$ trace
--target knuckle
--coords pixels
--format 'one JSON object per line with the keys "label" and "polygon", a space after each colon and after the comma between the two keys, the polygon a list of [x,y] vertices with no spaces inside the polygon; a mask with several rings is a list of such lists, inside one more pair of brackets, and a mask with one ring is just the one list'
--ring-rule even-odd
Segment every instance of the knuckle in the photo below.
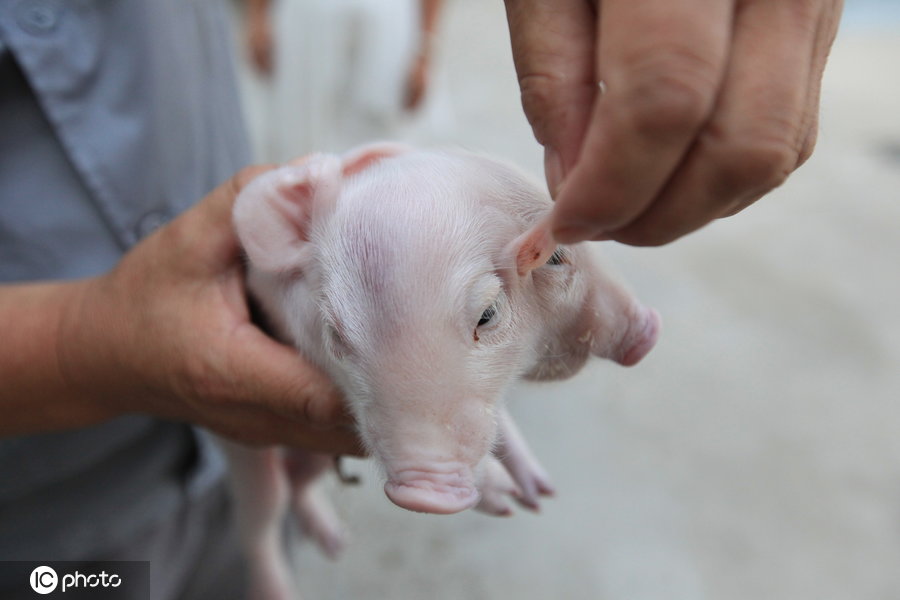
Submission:
{"label": "knuckle", "polygon": [[734,148],[730,151],[730,157],[722,162],[725,188],[743,194],[748,192],[765,193],[781,185],[798,165],[799,151],[787,140],[775,138],[773,139],[758,139]]}
{"label": "knuckle", "polygon": [[713,107],[719,74],[716,64],[690,47],[673,46],[651,53],[639,53],[623,63],[628,73],[628,80],[624,92],[633,125],[638,132],[654,136],[680,136],[688,134],[699,128],[708,117]]}

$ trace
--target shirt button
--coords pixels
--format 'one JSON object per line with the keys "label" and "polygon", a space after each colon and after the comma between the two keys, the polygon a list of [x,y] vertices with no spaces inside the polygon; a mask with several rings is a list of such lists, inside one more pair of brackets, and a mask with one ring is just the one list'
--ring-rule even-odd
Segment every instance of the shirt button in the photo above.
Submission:
{"label": "shirt button", "polygon": [[21,28],[34,35],[40,35],[47,34],[53,31],[59,23],[60,13],[62,9],[61,3],[57,0],[31,0],[19,4],[16,11],[17,21]]}
{"label": "shirt button", "polygon": [[135,233],[138,239],[142,239],[148,236],[168,221],[168,215],[163,211],[159,210],[155,210],[146,213],[138,220],[135,226]]}

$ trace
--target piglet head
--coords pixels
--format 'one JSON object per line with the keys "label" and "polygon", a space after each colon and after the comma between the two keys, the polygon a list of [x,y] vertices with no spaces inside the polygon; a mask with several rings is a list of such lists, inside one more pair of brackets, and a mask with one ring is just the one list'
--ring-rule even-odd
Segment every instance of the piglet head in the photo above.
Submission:
{"label": "piglet head", "polygon": [[526,377],[535,380],[551,380],[564,379],[575,374],[591,355],[612,360],[624,366],[631,366],[639,362],[656,344],[660,328],[660,319],[657,312],[644,306],[619,282],[608,272],[598,267],[586,244],[562,246],[556,244],[550,230],[550,219],[547,215],[517,237],[504,249],[508,261],[516,267],[507,276],[510,286],[533,303],[534,318],[540,325],[533,345],[538,351],[533,364]]}
{"label": "piglet head", "polygon": [[235,203],[234,222],[252,269],[264,273],[280,297],[284,335],[327,372],[344,391],[364,442],[385,469],[387,497],[403,508],[432,513],[454,513],[473,506],[478,500],[475,482],[496,438],[496,404],[509,383],[519,374],[518,359],[523,350],[507,329],[494,326],[510,316],[501,280],[496,274],[490,231],[462,177],[464,164],[454,173],[448,173],[433,156],[408,155],[402,146],[369,146],[342,157],[320,155],[273,171],[251,182]]}
{"label": "piglet head", "polygon": [[325,326],[325,352],[350,399],[362,437],[386,471],[385,493],[395,504],[411,510],[445,514],[459,512],[478,503],[476,481],[496,439],[498,403],[509,383],[516,377],[523,348],[508,325],[512,311],[495,267],[499,245],[478,193],[479,170],[440,154],[403,152],[372,158],[366,148],[345,158],[352,166],[335,211],[314,239],[318,248],[321,274],[320,304]]}

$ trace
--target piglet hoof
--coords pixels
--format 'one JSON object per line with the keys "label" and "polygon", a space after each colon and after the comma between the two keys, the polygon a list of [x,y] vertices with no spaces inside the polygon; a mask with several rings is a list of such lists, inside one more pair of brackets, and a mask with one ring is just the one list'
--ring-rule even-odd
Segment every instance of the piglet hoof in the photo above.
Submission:
{"label": "piglet hoof", "polygon": [[522,507],[535,512],[540,512],[540,498],[555,495],[555,489],[550,482],[548,476],[541,465],[536,460],[528,461],[507,458],[503,461],[520,488],[520,493],[514,497]]}
{"label": "piglet hoof", "polygon": [[488,515],[505,517],[513,514],[513,509],[507,499],[512,498],[519,499],[521,492],[499,461],[493,457],[487,457],[479,484],[480,500],[475,509]]}
{"label": "piglet hoof", "polygon": [[505,407],[500,413],[500,424],[498,444],[495,453],[519,489],[520,493],[514,496],[520,505],[527,509],[537,512],[540,508],[539,500],[541,496],[551,496],[555,494],[555,490],[545,470],[535,457]]}

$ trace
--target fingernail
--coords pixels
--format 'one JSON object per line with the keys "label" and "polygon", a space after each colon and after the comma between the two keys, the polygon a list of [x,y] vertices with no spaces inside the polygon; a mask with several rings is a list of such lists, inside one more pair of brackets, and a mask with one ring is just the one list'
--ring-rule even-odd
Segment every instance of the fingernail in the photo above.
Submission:
{"label": "fingernail", "polygon": [[545,174],[549,191],[552,198],[556,197],[564,176],[561,156],[553,147],[545,146],[544,161]]}

